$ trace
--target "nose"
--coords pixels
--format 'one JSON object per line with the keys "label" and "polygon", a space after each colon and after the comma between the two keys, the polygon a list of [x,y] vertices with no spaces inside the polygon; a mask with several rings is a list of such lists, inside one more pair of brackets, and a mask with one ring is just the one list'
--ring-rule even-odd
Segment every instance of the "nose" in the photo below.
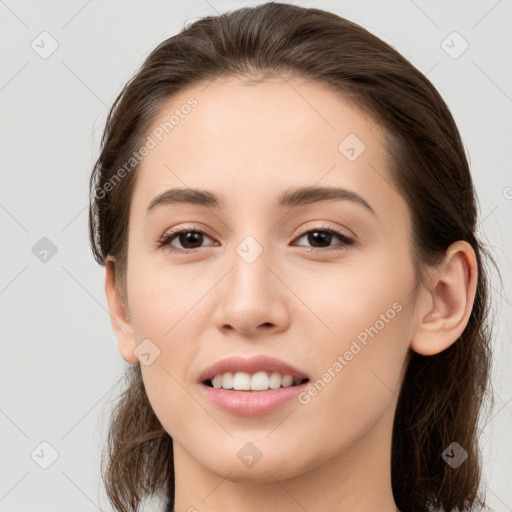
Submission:
{"label": "nose", "polygon": [[290,292],[278,277],[279,273],[276,263],[271,261],[264,251],[253,261],[244,257],[243,253],[235,253],[232,259],[232,265],[228,273],[217,288],[216,297],[216,306],[213,319],[218,328],[225,331],[232,330],[247,336],[278,332],[287,328],[289,323],[289,306]]}

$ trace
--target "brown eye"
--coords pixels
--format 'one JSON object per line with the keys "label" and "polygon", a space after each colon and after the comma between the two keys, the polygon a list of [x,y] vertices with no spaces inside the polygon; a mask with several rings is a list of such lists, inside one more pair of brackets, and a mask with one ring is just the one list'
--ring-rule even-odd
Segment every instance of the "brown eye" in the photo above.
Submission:
{"label": "brown eye", "polygon": [[342,250],[344,247],[352,244],[353,240],[342,233],[332,229],[314,229],[306,232],[298,239],[307,238],[307,242],[313,245],[309,250],[316,251],[329,250],[335,247],[331,245],[333,238],[341,240]]}
{"label": "brown eye", "polygon": [[[171,250],[181,252],[188,252],[201,247],[201,245],[205,237],[211,240],[211,238],[204,232],[200,230],[185,229],[165,234],[158,244],[159,247],[167,247]],[[181,247],[174,245],[174,242],[180,243]]]}

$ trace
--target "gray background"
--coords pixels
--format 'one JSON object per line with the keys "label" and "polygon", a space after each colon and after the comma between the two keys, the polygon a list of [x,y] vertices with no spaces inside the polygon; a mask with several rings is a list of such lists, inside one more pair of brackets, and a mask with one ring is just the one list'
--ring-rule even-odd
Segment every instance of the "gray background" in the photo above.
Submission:
{"label": "gray background", "polygon": [[[99,457],[105,436],[109,409],[120,387],[119,380],[126,364],[119,354],[107,312],[103,288],[104,270],[94,262],[89,248],[87,226],[88,178],[99,149],[99,140],[109,106],[150,50],[183,27],[185,21],[261,2],[205,0],[191,2],[78,0],[54,2],[0,0],[2,71],[0,82],[2,185],[0,189],[1,248],[0,303],[1,328],[0,415],[1,439],[0,512],[37,510],[41,512],[110,510],[99,476]],[[480,234],[492,248],[503,275],[504,289],[494,280],[497,323],[494,342],[495,358],[493,381],[497,399],[482,436],[485,481],[489,503],[497,511],[512,511],[512,469],[511,298],[511,252],[512,182],[511,163],[512,75],[512,0],[448,1],[405,0],[393,1],[359,1],[291,2],[333,11],[358,23],[393,45],[431,80],[447,102],[460,129],[468,153],[481,207]],[[53,54],[40,56],[51,49],[52,39],[59,45]],[[51,463],[54,452],[59,457],[46,469],[40,467]],[[145,510],[159,510],[156,501]],[[470,47],[459,56],[466,40]]]}

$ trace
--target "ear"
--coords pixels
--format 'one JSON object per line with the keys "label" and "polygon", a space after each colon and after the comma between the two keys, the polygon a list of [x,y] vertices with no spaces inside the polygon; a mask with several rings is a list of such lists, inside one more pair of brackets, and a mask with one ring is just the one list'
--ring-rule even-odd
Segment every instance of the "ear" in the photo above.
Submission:
{"label": "ear", "polygon": [[432,270],[424,285],[418,298],[419,302],[417,307],[418,323],[411,342],[411,349],[422,355],[432,355],[441,352],[457,341],[467,325],[472,309],[476,293],[477,281],[477,265],[475,253],[470,244],[464,241],[457,241],[448,248],[443,261],[438,268]]}
{"label": "ear", "polygon": [[112,327],[118,343],[118,347],[123,359],[129,363],[138,363],[139,360],[134,353],[134,349],[136,348],[131,321],[128,309],[118,288],[115,275],[115,259],[109,255],[105,261],[106,274],[105,283],[105,292],[107,300]]}

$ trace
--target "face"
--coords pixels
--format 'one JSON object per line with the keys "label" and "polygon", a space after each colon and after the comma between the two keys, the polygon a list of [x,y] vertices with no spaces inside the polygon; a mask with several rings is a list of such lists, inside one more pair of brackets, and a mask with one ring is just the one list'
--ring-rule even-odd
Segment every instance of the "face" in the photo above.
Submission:
{"label": "face", "polygon": [[[414,274],[411,256],[410,217],[406,204],[391,183],[389,163],[380,126],[322,85],[290,77],[288,82],[276,79],[251,86],[234,77],[192,87],[169,100],[147,133],[155,143],[140,164],[130,208],[127,283],[131,336],[120,343],[126,361],[139,362],[132,350],[143,342],[146,364],[141,364],[145,388],[156,415],[174,441],[176,456],[205,470],[238,481],[268,481],[295,477],[322,466],[326,461],[360,457],[357,446],[386,457],[391,425],[413,324]],[[292,366],[305,384],[266,391],[232,391],[209,388],[198,379],[209,366],[230,356],[243,357],[267,356]],[[217,197],[220,204],[172,200],[167,191],[175,189],[199,189]],[[292,194],[303,187],[339,189],[336,194]],[[261,371],[276,371],[260,361]]]}

